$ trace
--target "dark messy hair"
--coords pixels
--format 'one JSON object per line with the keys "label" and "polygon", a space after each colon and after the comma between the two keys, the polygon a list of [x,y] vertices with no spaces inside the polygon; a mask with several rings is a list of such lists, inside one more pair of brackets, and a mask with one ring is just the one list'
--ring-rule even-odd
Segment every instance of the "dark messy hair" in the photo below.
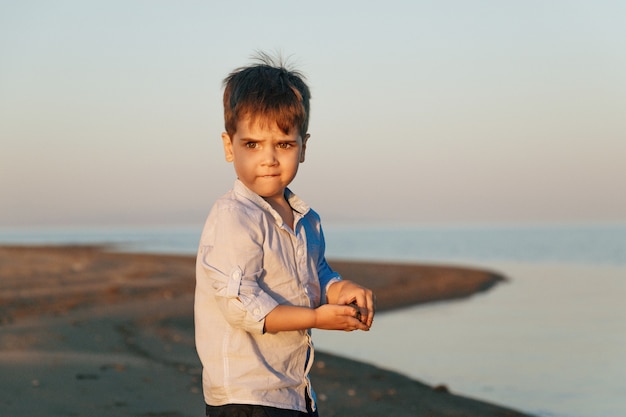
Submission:
{"label": "dark messy hair", "polygon": [[304,75],[296,70],[288,68],[286,62],[280,57],[275,58],[263,52],[258,52],[254,58],[256,63],[245,67],[237,68],[223,80],[224,94],[223,98],[225,125],[226,132],[232,137],[235,133],[238,121],[248,116],[252,120],[259,120],[263,123],[268,122],[275,122],[281,131],[288,135],[294,128],[298,129],[300,135],[304,136],[308,131],[310,91],[304,80]]}

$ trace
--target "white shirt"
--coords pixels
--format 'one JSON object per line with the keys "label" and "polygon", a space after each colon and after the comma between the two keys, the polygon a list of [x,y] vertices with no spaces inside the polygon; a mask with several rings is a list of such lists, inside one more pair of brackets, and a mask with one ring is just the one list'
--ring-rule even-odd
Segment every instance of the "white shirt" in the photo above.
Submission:
{"label": "white shirt", "polygon": [[306,411],[305,388],[313,395],[307,375],[313,360],[313,351],[309,331],[286,331],[273,334],[263,332],[265,316],[279,304],[316,308],[326,300],[326,288],[341,277],[328,266],[324,255],[325,245],[319,216],[288,189],[285,195],[294,212],[293,230],[285,225],[280,215],[263,199],[237,180],[232,190],[216,201],[207,219],[200,242],[196,267],[195,319],[196,347],[203,366],[203,390],[206,403],[215,406],[234,403],[264,405],[273,407]]}

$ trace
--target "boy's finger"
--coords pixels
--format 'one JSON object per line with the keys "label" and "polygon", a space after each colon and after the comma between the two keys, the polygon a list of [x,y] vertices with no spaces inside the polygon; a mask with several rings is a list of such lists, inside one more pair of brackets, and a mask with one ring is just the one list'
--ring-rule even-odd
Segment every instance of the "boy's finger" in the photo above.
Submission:
{"label": "boy's finger", "polygon": [[358,306],[356,302],[353,302],[349,304],[348,305],[353,308],[353,315],[357,320],[361,321],[362,317],[362,309]]}
{"label": "boy's finger", "polygon": [[342,314],[350,318],[346,324],[345,331],[350,332],[356,330],[369,331],[369,327],[363,320],[361,316],[361,312],[363,309],[357,306],[355,302],[350,304],[344,305],[344,310],[342,310]]}
{"label": "boy's finger", "polygon": [[366,304],[365,311],[366,309],[363,319],[364,317],[364,322],[369,328],[372,325],[375,312],[375,298],[374,294],[370,292],[367,296],[365,306]]}
{"label": "boy's finger", "polygon": [[348,305],[354,308],[357,312],[355,317],[368,327],[371,327],[373,320],[374,313],[373,300],[371,296],[364,299],[362,303],[362,308],[357,302],[353,302]]}

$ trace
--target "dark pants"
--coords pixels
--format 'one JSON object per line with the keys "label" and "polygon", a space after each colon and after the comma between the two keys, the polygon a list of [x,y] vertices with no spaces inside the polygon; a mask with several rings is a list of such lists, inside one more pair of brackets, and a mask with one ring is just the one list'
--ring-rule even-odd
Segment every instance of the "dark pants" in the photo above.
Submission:
{"label": "dark pants", "polygon": [[[318,417],[317,411],[314,412],[309,410],[307,413],[294,410],[281,409],[272,407],[256,405],[236,404],[228,404],[221,406],[214,406],[206,405],[206,416],[209,417]],[[309,408],[308,403],[306,408]]]}
{"label": "dark pants", "polygon": [[242,404],[228,404],[221,406],[214,406],[206,405],[206,416],[209,417],[319,417],[317,410],[312,412],[311,402],[307,390],[305,394],[307,412],[302,412],[295,410],[283,409],[266,406]]}

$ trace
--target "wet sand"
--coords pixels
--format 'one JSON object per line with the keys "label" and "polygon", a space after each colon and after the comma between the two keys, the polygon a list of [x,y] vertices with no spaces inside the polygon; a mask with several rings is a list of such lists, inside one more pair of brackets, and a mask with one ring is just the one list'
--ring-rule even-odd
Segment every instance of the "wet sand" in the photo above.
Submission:
{"label": "wet sand", "polygon": [[[48,415],[57,416],[201,416],[203,411],[200,376],[201,370],[193,341],[193,292],[195,284],[193,257],[115,253],[94,247],[6,247],[0,247],[0,408],[2,416]],[[443,386],[432,387],[393,372],[344,358],[317,352],[311,377],[318,396],[320,413],[323,417],[338,416],[525,416],[511,409],[456,395]],[[410,305],[468,297],[503,282],[505,278],[492,271],[436,265],[403,265],[330,260],[331,265],[344,276],[375,290],[379,312]]]}

